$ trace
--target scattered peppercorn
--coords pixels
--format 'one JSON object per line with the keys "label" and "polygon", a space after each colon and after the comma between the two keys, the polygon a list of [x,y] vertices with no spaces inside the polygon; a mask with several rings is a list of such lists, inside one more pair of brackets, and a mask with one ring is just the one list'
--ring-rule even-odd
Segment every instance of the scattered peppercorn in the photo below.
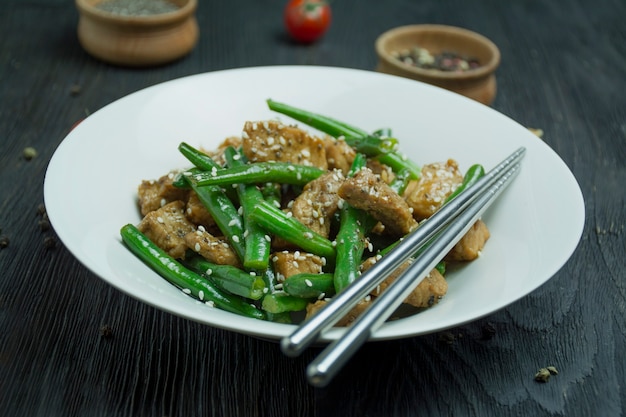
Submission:
{"label": "scattered peppercorn", "polygon": [[81,86],[77,84],[75,84],[71,86],[69,92],[70,92],[70,96],[78,96],[81,92]]}
{"label": "scattered peppercorn", "polygon": [[9,240],[8,236],[1,236],[0,239],[0,249],[3,249],[8,247],[9,245]]}
{"label": "scattered peppercorn", "polygon": [[113,330],[111,326],[107,324],[103,325],[102,325],[99,330],[101,336],[105,338],[111,338],[113,335]]}
{"label": "scattered peppercorn", "polygon": [[23,157],[28,161],[29,161],[37,156],[37,152],[35,148],[31,147],[25,147],[23,151]]}
{"label": "scattered peppercorn", "polygon": [[39,220],[38,224],[42,232],[48,231],[50,228],[50,222],[46,219],[43,219]]}
{"label": "scattered peppercorn", "polygon": [[52,249],[56,248],[56,245],[57,243],[55,238],[50,236],[46,236],[43,241],[45,249]]}

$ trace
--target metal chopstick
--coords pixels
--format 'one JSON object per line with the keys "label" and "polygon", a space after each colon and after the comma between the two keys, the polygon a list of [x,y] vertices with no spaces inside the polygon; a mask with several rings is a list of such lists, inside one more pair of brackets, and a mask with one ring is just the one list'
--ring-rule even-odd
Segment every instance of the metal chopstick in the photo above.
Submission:
{"label": "metal chopstick", "polygon": [[307,377],[311,385],[320,387],[326,385],[355,351],[371,336],[376,329],[382,325],[410,293],[465,234],[489,206],[511,182],[519,171],[519,163],[506,172],[504,176],[482,194],[468,207],[451,222],[441,233],[407,269],[407,270],[390,285],[381,296],[377,297],[370,307],[348,327],[343,335],[328,346],[307,368]]}
{"label": "metal chopstick", "polygon": [[495,183],[507,168],[519,162],[525,154],[525,148],[521,147],[514,152],[491,170],[473,186],[467,189],[445,205],[413,232],[404,238],[400,244],[375,264],[356,281],[334,297],[326,306],[309,319],[304,322],[290,335],[281,340],[282,351],[289,356],[297,356],[320,337],[323,332],[331,327],[361,300],[375,288],[407,259],[411,256],[456,216],[462,210],[466,207],[483,191]]}

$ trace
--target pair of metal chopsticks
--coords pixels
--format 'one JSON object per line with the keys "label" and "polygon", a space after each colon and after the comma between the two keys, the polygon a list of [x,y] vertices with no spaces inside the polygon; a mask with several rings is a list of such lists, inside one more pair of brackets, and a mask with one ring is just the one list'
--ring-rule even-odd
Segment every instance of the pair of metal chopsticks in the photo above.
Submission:
{"label": "pair of metal chopsticks", "polygon": [[281,348],[287,356],[296,356],[317,340],[323,332],[331,327],[391,274],[395,270],[422,247],[423,251],[404,272],[387,288],[383,294],[375,299],[370,307],[348,327],[342,336],[327,346],[322,352],[308,367],[307,376],[311,385],[320,387],[326,385],[350,357],[388,318],[411,292],[465,234],[489,206],[511,182],[521,168],[519,164],[525,153],[525,148],[521,147],[485,175],[475,184],[462,192],[441,208],[385,256],[372,266],[357,280],[332,299],[326,306],[300,325],[294,332],[281,341]]}

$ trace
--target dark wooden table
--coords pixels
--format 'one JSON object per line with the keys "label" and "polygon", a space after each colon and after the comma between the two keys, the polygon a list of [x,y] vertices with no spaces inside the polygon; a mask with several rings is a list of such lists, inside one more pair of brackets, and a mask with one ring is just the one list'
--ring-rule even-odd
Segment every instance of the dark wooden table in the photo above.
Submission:
{"label": "dark wooden table", "polygon": [[[625,260],[626,106],[626,3],[622,0],[575,0],[461,1],[455,0],[335,1],[332,28],[320,42],[306,47],[289,42],[284,35],[281,16],[283,1],[201,1],[197,14],[201,29],[201,40],[190,55],[170,65],[145,69],[118,68],[93,59],[80,48],[76,35],[77,13],[71,0],[0,0],[0,235],[9,242],[0,252],[0,412],[4,416],[436,416],[619,416],[626,410],[626,264]],[[401,340],[366,344],[327,388],[315,390],[306,383],[303,370],[317,351],[312,349],[296,360],[284,357],[277,344],[191,322],[145,305],[111,287],[81,265],[42,223],[43,179],[50,157],[76,121],[123,96],[150,85],[201,72],[251,66],[283,64],[325,65],[373,70],[377,62],[372,43],[379,34],[392,27],[412,23],[443,23],[467,27],[491,38],[502,50],[502,63],[498,71],[499,93],[493,107],[527,126],[544,129],[544,139],[572,169],[584,193],[587,219],[581,241],[569,262],[545,285],[507,308],[475,322],[445,332]],[[553,364],[560,371],[545,384],[533,380],[537,369]],[[22,154],[25,147],[34,147],[39,154],[29,161]]]}

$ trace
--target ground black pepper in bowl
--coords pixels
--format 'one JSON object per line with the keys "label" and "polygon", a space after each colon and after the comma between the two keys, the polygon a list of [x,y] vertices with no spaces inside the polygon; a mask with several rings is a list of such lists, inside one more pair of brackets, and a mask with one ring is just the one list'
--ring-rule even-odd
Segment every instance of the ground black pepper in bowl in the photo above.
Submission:
{"label": "ground black pepper in bowl", "polygon": [[400,61],[408,65],[424,69],[430,69],[453,72],[462,72],[477,68],[481,65],[476,58],[466,57],[451,51],[445,51],[438,54],[432,54],[428,49],[417,46],[411,49],[393,52],[392,55]]}

